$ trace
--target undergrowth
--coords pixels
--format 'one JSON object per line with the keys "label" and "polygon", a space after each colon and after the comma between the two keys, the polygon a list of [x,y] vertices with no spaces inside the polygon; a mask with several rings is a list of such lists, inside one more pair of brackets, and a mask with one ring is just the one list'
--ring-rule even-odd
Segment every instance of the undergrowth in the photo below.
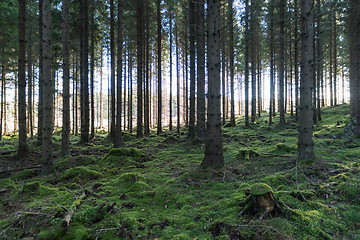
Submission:
{"label": "undergrowth", "polygon": [[[215,170],[199,168],[204,152],[204,142],[197,140],[188,140],[184,128],[179,134],[167,131],[160,135],[153,133],[139,140],[129,133],[124,133],[124,146],[119,149],[111,149],[112,144],[104,133],[99,133],[89,145],[78,145],[79,137],[72,136],[71,156],[59,156],[61,140],[60,133],[54,135],[55,163],[55,172],[48,176],[42,176],[34,169],[15,170],[11,176],[0,178],[0,239],[23,239],[27,237],[39,239],[360,239],[360,233],[360,174],[360,139],[344,137],[344,129],[349,121],[349,105],[343,105],[324,109],[322,116],[323,120],[314,126],[314,137],[316,161],[296,164],[297,138],[297,124],[294,117],[287,116],[287,124],[281,127],[276,116],[274,125],[268,126],[266,114],[253,123],[250,128],[245,128],[243,118],[237,119],[237,126],[223,128],[225,167]],[[257,216],[239,214],[246,196],[244,191],[254,183],[265,183],[271,187],[277,200],[288,209],[279,216],[268,216],[260,222]],[[13,150],[17,139],[11,136],[0,142],[2,152]],[[78,205],[69,225],[64,227],[63,218],[73,205]],[[35,151],[41,152],[39,146],[32,143]],[[12,156],[2,156],[1,161],[5,161]],[[40,161],[36,154],[33,161]],[[86,198],[79,198],[84,193]]]}

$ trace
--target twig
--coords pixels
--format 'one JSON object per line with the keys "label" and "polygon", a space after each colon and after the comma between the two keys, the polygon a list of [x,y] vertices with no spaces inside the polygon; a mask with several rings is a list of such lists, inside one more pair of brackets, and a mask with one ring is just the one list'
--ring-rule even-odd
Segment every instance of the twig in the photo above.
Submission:
{"label": "twig", "polygon": [[73,194],[74,198],[77,199],[78,198],[74,192],[65,187],[64,189],[68,192],[72,194]]}
{"label": "twig", "polygon": [[67,214],[66,214],[62,223],[62,225],[66,227],[69,226],[70,222],[72,217],[75,212],[75,211],[81,203],[81,202],[86,196],[85,191],[83,191],[83,192],[73,203],[70,209]]}
{"label": "twig", "polygon": [[68,212],[68,209],[64,206],[61,205],[54,201],[54,202],[58,207],[62,209],[66,212]]}

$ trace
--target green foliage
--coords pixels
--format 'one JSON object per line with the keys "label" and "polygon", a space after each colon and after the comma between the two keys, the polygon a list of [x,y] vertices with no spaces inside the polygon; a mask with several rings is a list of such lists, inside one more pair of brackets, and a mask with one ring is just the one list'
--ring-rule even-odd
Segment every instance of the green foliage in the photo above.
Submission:
{"label": "green foliage", "polygon": [[39,181],[35,181],[31,182],[25,183],[22,189],[22,192],[26,194],[34,194],[39,190],[41,185]]}

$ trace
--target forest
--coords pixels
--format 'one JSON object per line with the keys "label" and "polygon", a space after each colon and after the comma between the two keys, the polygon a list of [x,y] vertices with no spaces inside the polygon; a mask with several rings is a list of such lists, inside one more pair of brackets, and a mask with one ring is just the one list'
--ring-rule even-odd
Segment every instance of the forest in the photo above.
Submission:
{"label": "forest", "polygon": [[354,0],[134,0],[1,0],[0,8],[0,239],[175,239],[360,239],[360,81],[360,0]]}

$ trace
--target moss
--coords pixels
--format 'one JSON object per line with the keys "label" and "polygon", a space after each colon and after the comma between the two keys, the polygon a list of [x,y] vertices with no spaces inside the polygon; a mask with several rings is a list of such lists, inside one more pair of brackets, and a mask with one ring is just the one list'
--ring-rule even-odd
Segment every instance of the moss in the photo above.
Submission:
{"label": "moss", "polygon": [[297,147],[295,145],[291,145],[283,143],[277,143],[275,147],[271,152],[278,153],[295,153],[297,151]]}
{"label": "moss", "polygon": [[37,235],[36,239],[39,240],[48,240],[63,239],[66,233],[66,230],[62,228],[56,228],[54,229],[47,230],[43,230]]}
{"label": "moss", "polygon": [[248,161],[260,155],[256,152],[252,150],[246,149],[242,149],[240,150],[239,150],[236,156],[236,159],[242,161]]}
{"label": "moss", "polygon": [[138,181],[145,181],[145,177],[143,175],[135,173],[125,173],[121,175],[119,176],[121,177],[119,177],[117,182],[122,183],[134,183]]}
{"label": "moss", "polygon": [[76,224],[71,225],[71,226],[67,234],[65,239],[72,240],[77,240],[90,239],[91,237],[88,230],[84,225],[76,223]]}
{"label": "moss", "polygon": [[22,192],[26,194],[33,194],[37,192],[40,188],[41,185],[39,181],[35,181],[31,182],[25,183],[22,189]]}
{"label": "moss", "polygon": [[250,189],[250,193],[253,195],[262,195],[268,193],[272,191],[272,188],[268,185],[264,183],[253,183],[255,184],[251,185]]}
{"label": "moss", "polygon": [[90,170],[89,168],[81,166],[76,167],[72,168],[71,168],[65,171],[60,178],[61,179],[68,180],[66,179],[78,178],[82,180],[87,180],[96,179],[102,176],[102,174],[97,172],[98,171]]}
{"label": "moss", "polygon": [[177,234],[172,237],[171,239],[174,240],[185,240],[192,239],[189,235],[185,233],[180,233],[182,234]]}
{"label": "moss", "polygon": [[150,189],[150,187],[146,182],[140,181],[138,181],[130,185],[130,188],[129,186],[128,190],[133,192],[136,191],[144,191]]}
{"label": "moss", "polygon": [[37,171],[33,169],[26,169],[24,170],[23,170],[12,175],[11,178],[13,180],[23,180],[28,179],[36,175],[37,173]]}

